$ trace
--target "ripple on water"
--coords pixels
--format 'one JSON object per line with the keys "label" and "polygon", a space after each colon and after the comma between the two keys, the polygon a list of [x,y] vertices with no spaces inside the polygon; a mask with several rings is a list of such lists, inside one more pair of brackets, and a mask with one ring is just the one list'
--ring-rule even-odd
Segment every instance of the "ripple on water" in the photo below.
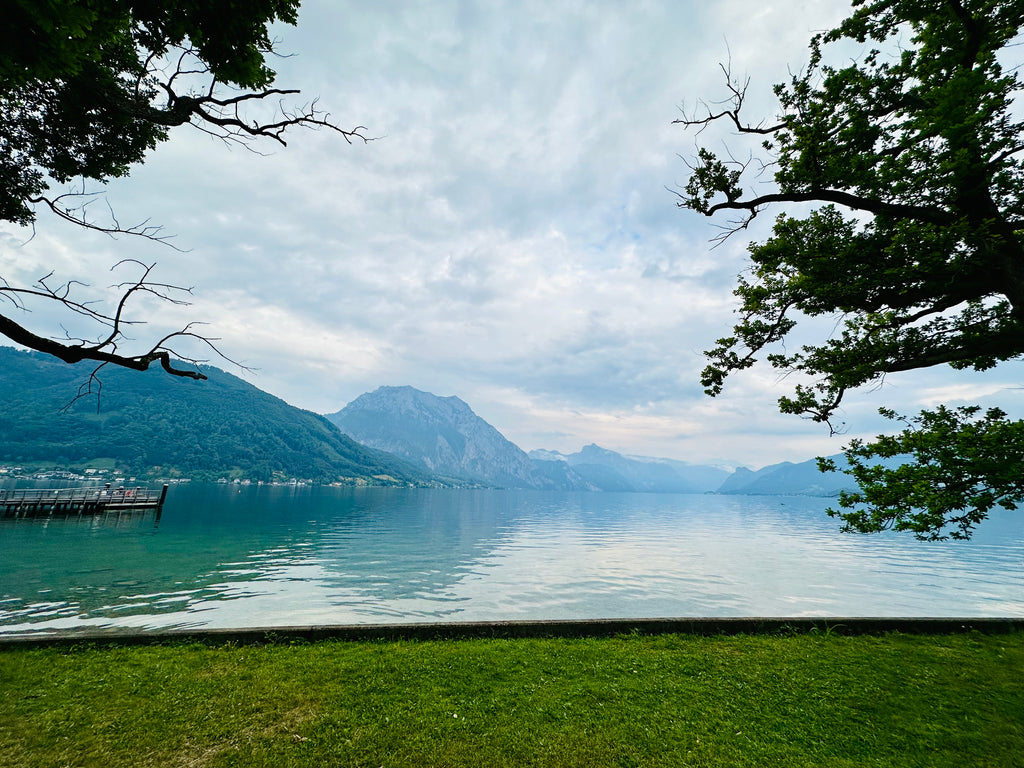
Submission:
{"label": "ripple on water", "polygon": [[872,537],[842,535],[822,512],[829,500],[652,495],[437,492],[312,490],[300,516],[276,507],[239,519],[239,498],[223,509],[216,506],[217,492],[195,488],[188,508],[167,508],[159,529],[111,530],[81,526],[4,526],[0,538],[0,633],[91,627],[250,626],[398,621],[477,620],[662,616],[810,615],[1024,615],[1024,532],[1018,518],[1000,517],[978,542],[932,544],[892,535]]}

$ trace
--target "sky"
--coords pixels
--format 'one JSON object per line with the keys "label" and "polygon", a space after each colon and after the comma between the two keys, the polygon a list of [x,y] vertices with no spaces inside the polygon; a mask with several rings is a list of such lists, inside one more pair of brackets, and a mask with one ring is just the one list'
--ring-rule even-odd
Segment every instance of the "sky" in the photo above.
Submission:
{"label": "sky", "polygon": [[[238,366],[197,350],[188,350],[296,406],[327,414],[381,385],[409,385],[443,396],[456,395],[521,448],[574,452],[590,442],[627,454],[756,466],[838,452],[850,437],[873,436],[888,426],[875,413],[882,404],[907,413],[942,402],[998,404],[1013,412],[1024,376],[1018,363],[982,375],[939,369],[888,377],[881,386],[849,395],[842,414],[845,434],[830,437],[827,427],[777,412],[776,401],[795,381],[764,365],[734,376],[717,399],[705,396],[699,383],[703,353],[734,324],[732,288],[745,266],[746,244],[766,237],[773,214],[714,248],[715,222],[675,205],[698,143],[742,155],[754,148],[716,128],[699,135],[672,123],[687,108],[725,98],[722,62],[750,82],[747,107],[753,122],[777,114],[771,87],[805,65],[809,37],[838,23],[850,8],[843,2],[660,1],[424,2],[345,3],[305,0],[297,27],[278,27],[277,86],[302,89],[297,104],[314,99],[341,128],[363,126],[373,142],[350,144],[333,131],[294,131],[286,148],[263,142],[247,152],[183,126],[126,179],[108,183],[96,210],[112,209],[123,225],[145,220],[161,225],[179,250],[133,238],[89,234],[41,212],[34,232],[0,228],[0,274],[27,284],[54,270],[54,281],[79,280],[98,296],[132,274],[130,267],[109,268],[124,258],[156,263],[152,279],[193,288],[188,307],[140,301],[137,314],[150,322],[132,330],[139,345],[194,320]],[[39,332],[60,335],[42,307],[26,320]],[[800,332],[799,341],[822,340],[832,326],[818,324]]]}

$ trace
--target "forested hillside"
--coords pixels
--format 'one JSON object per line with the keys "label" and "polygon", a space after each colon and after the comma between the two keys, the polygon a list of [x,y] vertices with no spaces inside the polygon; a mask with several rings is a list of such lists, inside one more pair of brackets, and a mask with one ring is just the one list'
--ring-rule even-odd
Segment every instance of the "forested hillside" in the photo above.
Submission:
{"label": "forested hillside", "polygon": [[64,410],[92,371],[93,365],[71,366],[42,355],[0,346],[0,462],[54,461],[63,466],[101,458],[113,459],[118,465],[135,473],[212,477],[232,475],[259,480],[302,478],[323,482],[335,481],[383,484],[432,484],[432,476],[391,455],[359,445],[322,416],[296,408],[217,368],[202,367],[208,381],[171,377],[158,370],[142,373],[111,367],[101,370],[102,388],[100,395],[83,397]]}

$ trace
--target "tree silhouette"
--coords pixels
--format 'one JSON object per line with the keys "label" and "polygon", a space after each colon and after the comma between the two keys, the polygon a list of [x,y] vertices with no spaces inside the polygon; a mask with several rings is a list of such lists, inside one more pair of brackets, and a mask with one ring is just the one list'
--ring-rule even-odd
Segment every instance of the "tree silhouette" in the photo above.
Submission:
{"label": "tree silhouette", "polygon": [[[275,52],[267,27],[276,20],[295,25],[299,0],[251,0],[243,4],[222,0],[52,0],[2,0],[0,8],[0,162],[0,220],[34,228],[40,208],[74,225],[114,235],[130,235],[168,243],[162,229],[147,222],[123,226],[111,213],[109,221],[92,216],[95,195],[84,184],[124,176],[177,127],[186,124],[234,145],[263,140],[285,145],[287,132],[293,128],[329,129],[348,142],[368,140],[361,126],[343,130],[313,101],[296,107],[285,101],[299,91],[273,87],[275,74],[266,61]],[[130,258],[115,265],[115,270],[134,269],[132,277],[117,284],[119,298],[107,307],[82,295],[84,284],[61,281],[48,271],[31,287],[12,285],[0,274],[0,296],[11,310],[0,315],[0,332],[15,342],[71,363],[87,360],[144,370],[156,361],[172,375],[204,378],[198,369],[176,365],[174,358],[197,362],[174,352],[173,342],[194,338],[216,351],[215,340],[198,332],[194,323],[156,340],[143,353],[124,353],[125,329],[142,321],[129,317],[129,304],[143,294],[176,304],[187,303],[189,289],[152,280],[153,267]],[[31,330],[25,321],[29,301],[51,302],[100,326],[94,338],[48,337]],[[80,189],[53,193],[52,188],[81,180]]]}
{"label": "tree silhouette", "polygon": [[[676,122],[696,131],[725,120],[740,136],[756,138],[760,145],[744,159],[699,148],[678,205],[709,216],[733,214],[719,239],[743,230],[766,208],[789,203],[820,203],[808,216],[778,214],[770,239],[749,245],[751,270],[738,281],[739,323],[710,352],[701,380],[710,395],[719,395],[728,374],[751,367],[762,354],[773,367],[811,377],[779,400],[781,410],[830,425],[848,390],[880,382],[887,374],[947,364],[957,369],[985,370],[1024,354],[1024,179],[1022,122],[1017,98],[1022,87],[1016,69],[1003,69],[1024,22],[1024,3],[1019,0],[885,0],[863,3],[835,29],[811,38],[809,66],[776,88],[781,114],[769,124],[750,124],[742,113],[748,83],[736,80],[725,66],[729,94],[721,109],[702,105]],[[977,409],[938,410],[910,420],[901,438],[852,446],[848,454],[863,492],[840,498],[847,526],[862,532],[892,527],[925,537],[966,536],[994,503],[1010,507],[1024,497],[1024,487],[992,469],[1008,465],[1024,476],[1024,457],[1008,432],[1024,435],[1024,425],[995,410],[979,419]],[[835,317],[836,332],[819,344],[793,348],[781,344],[803,318]],[[841,41],[860,43],[860,59],[839,67],[826,64],[827,45]],[[898,455],[912,457],[901,469],[868,473],[864,459]],[[961,449],[952,453],[926,450],[939,437]],[[941,494],[915,493],[915,483],[929,486]],[[996,431],[1003,440],[979,439]],[[897,498],[913,499],[912,505],[894,503]]]}

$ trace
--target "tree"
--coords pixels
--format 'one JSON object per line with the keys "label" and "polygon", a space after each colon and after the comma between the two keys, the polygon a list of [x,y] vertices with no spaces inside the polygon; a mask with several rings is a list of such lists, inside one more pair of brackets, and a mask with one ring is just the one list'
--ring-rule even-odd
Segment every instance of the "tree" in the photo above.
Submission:
{"label": "tree", "polygon": [[[834,30],[812,37],[808,67],[775,89],[781,111],[774,123],[749,124],[742,113],[747,87],[724,68],[730,93],[723,109],[704,106],[675,122],[699,130],[725,120],[738,135],[757,137],[763,157],[741,161],[700,148],[678,205],[709,216],[734,213],[722,239],[742,230],[767,207],[789,203],[818,204],[808,215],[777,215],[770,239],[749,245],[751,271],[738,279],[739,319],[732,335],[716,342],[701,380],[709,395],[719,395],[728,374],[751,367],[762,353],[773,367],[811,377],[779,400],[781,410],[831,425],[846,392],[881,380],[886,374],[940,365],[982,371],[1024,354],[1024,141],[1018,96],[1022,86],[1015,69],[1003,65],[1024,23],[1022,0],[857,0],[854,12]],[[845,452],[862,491],[839,499],[847,530],[911,530],[921,538],[966,537],[995,503],[1012,509],[1024,496],[1024,424],[995,409],[978,418],[978,409],[937,409],[910,419],[904,432],[867,444],[855,441]],[[835,332],[820,343],[788,351],[782,344],[799,322],[821,316],[836,318]],[[825,51],[840,42],[862,44],[861,58],[842,67],[826,64]],[[898,470],[867,466],[865,459],[900,455],[909,459]]]}
{"label": "tree", "polygon": [[[85,181],[104,182],[124,175],[170,135],[170,128],[187,124],[230,143],[269,139],[285,146],[285,132],[292,127],[329,128],[347,140],[366,140],[359,127],[343,131],[312,103],[295,109],[282,103],[268,120],[266,104],[297,94],[297,90],[273,88],[275,74],[266,61],[274,51],[267,27],[275,21],[295,24],[299,0],[251,0],[242,4],[225,0],[0,0],[0,189],[0,221],[34,227],[40,208],[76,225],[105,232],[165,240],[159,228],[145,223],[123,227],[114,219],[107,224],[90,217]],[[0,274],[0,296],[16,309],[25,309],[25,299],[51,301],[102,326],[98,338],[50,338],[37,334],[9,313],[0,315],[0,333],[18,343],[73,363],[86,360],[144,370],[157,361],[170,374],[204,379],[200,371],[176,366],[169,343],[188,336],[213,344],[190,325],[157,341],[145,353],[127,354],[120,351],[127,325],[126,304],[142,292],[183,304],[188,290],[150,280],[152,266],[128,259],[117,266],[135,267],[136,275],[120,284],[120,300],[109,311],[76,296],[80,285],[45,275],[32,287],[11,286]],[[82,179],[82,191],[53,194],[50,188]]]}

